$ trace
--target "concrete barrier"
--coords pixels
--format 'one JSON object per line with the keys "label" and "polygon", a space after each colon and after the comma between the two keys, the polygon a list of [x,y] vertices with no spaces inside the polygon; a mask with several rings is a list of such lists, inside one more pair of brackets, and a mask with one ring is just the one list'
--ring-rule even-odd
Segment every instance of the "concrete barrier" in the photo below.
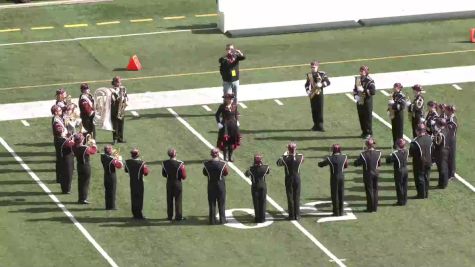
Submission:
{"label": "concrete barrier", "polygon": [[307,0],[218,0],[218,27],[222,32],[232,36],[245,36],[309,31],[335,28],[356,27],[368,25],[373,25],[399,23],[440,19],[461,18],[468,18],[475,17],[475,1],[453,0],[445,4],[441,4],[437,2],[431,2],[408,0],[388,1],[372,0],[358,1],[336,0],[329,1]]}

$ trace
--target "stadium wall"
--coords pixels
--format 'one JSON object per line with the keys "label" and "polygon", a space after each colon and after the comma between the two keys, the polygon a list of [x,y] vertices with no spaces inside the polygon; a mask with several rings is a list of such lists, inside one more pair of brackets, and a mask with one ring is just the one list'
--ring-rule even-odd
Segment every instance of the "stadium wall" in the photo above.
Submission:
{"label": "stadium wall", "polygon": [[437,2],[427,2],[420,0],[406,0],[390,1],[372,0],[358,1],[336,0],[329,1],[307,0],[218,0],[218,27],[222,32],[234,37],[310,31],[327,29],[356,27],[400,23],[460,18],[475,18],[475,1],[453,0],[449,3],[441,4]]}

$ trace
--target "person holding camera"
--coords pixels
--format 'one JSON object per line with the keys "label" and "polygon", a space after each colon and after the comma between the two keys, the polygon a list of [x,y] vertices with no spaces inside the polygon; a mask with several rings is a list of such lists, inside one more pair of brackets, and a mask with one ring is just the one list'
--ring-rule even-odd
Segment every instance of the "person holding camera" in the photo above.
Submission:
{"label": "person holding camera", "polygon": [[234,96],[234,101],[233,99],[234,104],[237,104],[237,93],[239,86],[239,62],[245,59],[244,54],[239,50],[234,48],[234,44],[226,44],[226,50],[225,55],[219,59],[220,67],[220,72],[223,82],[223,96],[231,92]]}

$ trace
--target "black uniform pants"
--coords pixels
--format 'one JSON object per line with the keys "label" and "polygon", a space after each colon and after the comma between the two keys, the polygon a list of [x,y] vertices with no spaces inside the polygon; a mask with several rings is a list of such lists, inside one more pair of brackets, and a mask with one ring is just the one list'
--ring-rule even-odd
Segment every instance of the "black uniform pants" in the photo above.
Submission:
{"label": "black uniform pants", "polygon": [[113,174],[104,174],[104,179],[105,199],[105,209],[107,210],[111,210],[116,209],[115,201],[116,197],[116,192],[117,178],[116,173],[111,173]]}
{"label": "black uniform pants", "polygon": [[417,137],[417,131],[416,131],[421,120],[421,116],[416,114],[415,116],[411,116],[411,120],[412,132],[414,138]]}
{"label": "black uniform pants", "polygon": [[218,209],[220,221],[221,225],[222,224],[226,223],[225,210],[226,188],[224,179],[216,182],[208,182],[208,192],[209,214],[209,224],[216,224],[216,201],[218,204]]}
{"label": "black uniform pants", "polygon": [[430,177],[430,172],[431,166],[429,165],[425,166],[422,164],[418,164],[422,166],[413,165],[414,172],[414,176],[417,193],[417,198],[428,198],[428,194]]}
{"label": "black uniform pants", "polygon": [[449,143],[448,162],[448,168],[449,176],[450,178],[455,177],[456,167],[456,140],[454,139],[453,141]]}
{"label": "black uniform pants", "polygon": [[323,95],[321,92],[320,95],[316,95],[312,98],[310,100],[312,116],[313,124],[313,128],[319,130],[323,129],[323,106],[324,100]]}
{"label": "black uniform pants", "polygon": [[408,176],[408,172],[406,167],[403,167],[403,168],[395,170],[394,172],[394,176],[395,186],[397,198],[397,204],[402,205],[406,205],[407,201],[407,188],[408,180],[407,182]]}
{"label": "black uniform pants", "polygon": [[363,104],[357,104],[357,109],[360,125],[361,130],[363,135],[371,135],[373,134],[372,129],[372,114],[373,106],[372,99],[368,99],[370,100],[366,100]]}
{"label": "black uniform pants", "polygon": [[84,164],[78,163],[77,165],[78,177],[78,200],[79,202],[87,200],[88,196],[89,186],[91,174],[91,168],[89,164]]}
{"label": "black uniform pants", "polygon": [[62,160],[61,164],[62,168],[62,173],[61,178],[62,176],[61,183],[61,187],[62,193],[69,193],[71,190],[71,186],[74,167],[74,157],[73,153],[71,153],[67,155],[60,159]]}
{"label": "black uniform pants", "polygon": [[301,184],[300,181],[300,177],[296,176],[298,177],[286,177],[285,179],[286,195],[287,195],[288,207],[289,219],[294,220],[298,220],[300,217],[300,188]]}
{"label": "black uniform pants", "polygon": [[265,222],[266,204],[266,200],[267,188],[265,183],[263,184],[256,185],[252,184],[251,191],[253,203],[255,214],[255,222],[257,223],[261,223]]}
{"label": "black uniform pants", "polygon": [[343,201],[344,193],[344,177],[342,176],[340,177],[331,177],[330,182],[331,191],[331,195],[333,210],[333,215],[336,216],[342,216],[344,212],[344,199]]}
{"label": "black uniform pants", "polygon": [[167,192],[167,217],[170,221],[173,217],[173,213],[174,209],[173,209],[175,206],[175,219],[181,219],[182,217],[182,182],[180,181],[167,181],[167,186],[166,184]]}
{"label": "black uniform pants", "polygon": [[449,176],[448,161],[449,152],[448,149],[442,149],[441,151],[437,151],[436,159],[436,163],[439,177],[438,180],[438,187],[443,189],[447,187],[448,183]]}
{"label": "black uniform pants", "polygon": [[124,140],[123,135],[124,131],[124,127],[125,119],[119,119],[116,117],[112,116],[111,120],[112,122],[113,130],[112,135],[113,133],[113,140],[116,140],[120,142]]}
{"label": "black uniform pants", "polygon": [[134,218],[139,219],[145,218],[144,217],[142,213],[143,205],[144,191],[144,187],[143,180],[139,179],[134,179],[134,181],[131,180],[130,184],[131,188],[131,207],[132,213]]}
{"label": "black uniform pants", "polygon": [[392,130],[393,144],[393,148],[397,147],[396,146],[396,141],[401,138],[403,138],[403,132],[404,120],[403,113],[404,112],[400,111],[401,112],[395,111],[395,115],[393,119],[391,120]]}
{"label": "black uniform pants", "polygon": [[60,183],[61,182],[62,170],[61,172],[62,165],[61,165],[62,163],[60,147],[59,148],[56,144],[56,138],[55,136],[53,144],[55,147],[55,158],[56,156],[55,165],[56,183]]}
{"label": "black uniform pants", "polygon": [[92,134],[93,137],[96,138],[96,131],[94,123],[93,123],[95,114],[94,116],[94,114],[90,116],[81,116],[82,124],[82,125],[86,131],[85,136],[88,134]]}
{"label": "black uniform pants", "polygon": [[377,211],[378,203],[378,176],[373,174],[368,174],[363,177],[364,182],[367,201],[367,211],[370,212],[375,212]]}

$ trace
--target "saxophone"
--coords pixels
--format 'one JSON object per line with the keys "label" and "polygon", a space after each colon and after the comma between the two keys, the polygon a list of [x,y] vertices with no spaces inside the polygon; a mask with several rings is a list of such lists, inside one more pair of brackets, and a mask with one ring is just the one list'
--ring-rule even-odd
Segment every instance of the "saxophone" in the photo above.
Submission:
{"label": "saxophone", "polygon": [[358,102],[356,103],[361,105],[364,104],[365,98],[366,98],[366,94],[364,93],[364,89],[362,85],[361,76],[357,75],[359,76],[355,76],[355,86],[357,90],[357,94],[355,96],[355,100]]}
{"label": "saxophone", "polygon": [[322,91],[323,85],[322,80],[323,80],[319,73],[317,71],[317,78],[315,81],[312,73],[308,73],[307,75],[310,85],[310,91],[309,95],[310,99],[311,99],[317,95],[320,95]]}
{"label": "saxophone", "polygon": [[119,101],[117,118],[122,120],[125,116],[125,110],[128,105],[127,100],[127,98],[125,94],[125,87],[121,86],[120,85],[119,90],[118,97],[116,101]]}

